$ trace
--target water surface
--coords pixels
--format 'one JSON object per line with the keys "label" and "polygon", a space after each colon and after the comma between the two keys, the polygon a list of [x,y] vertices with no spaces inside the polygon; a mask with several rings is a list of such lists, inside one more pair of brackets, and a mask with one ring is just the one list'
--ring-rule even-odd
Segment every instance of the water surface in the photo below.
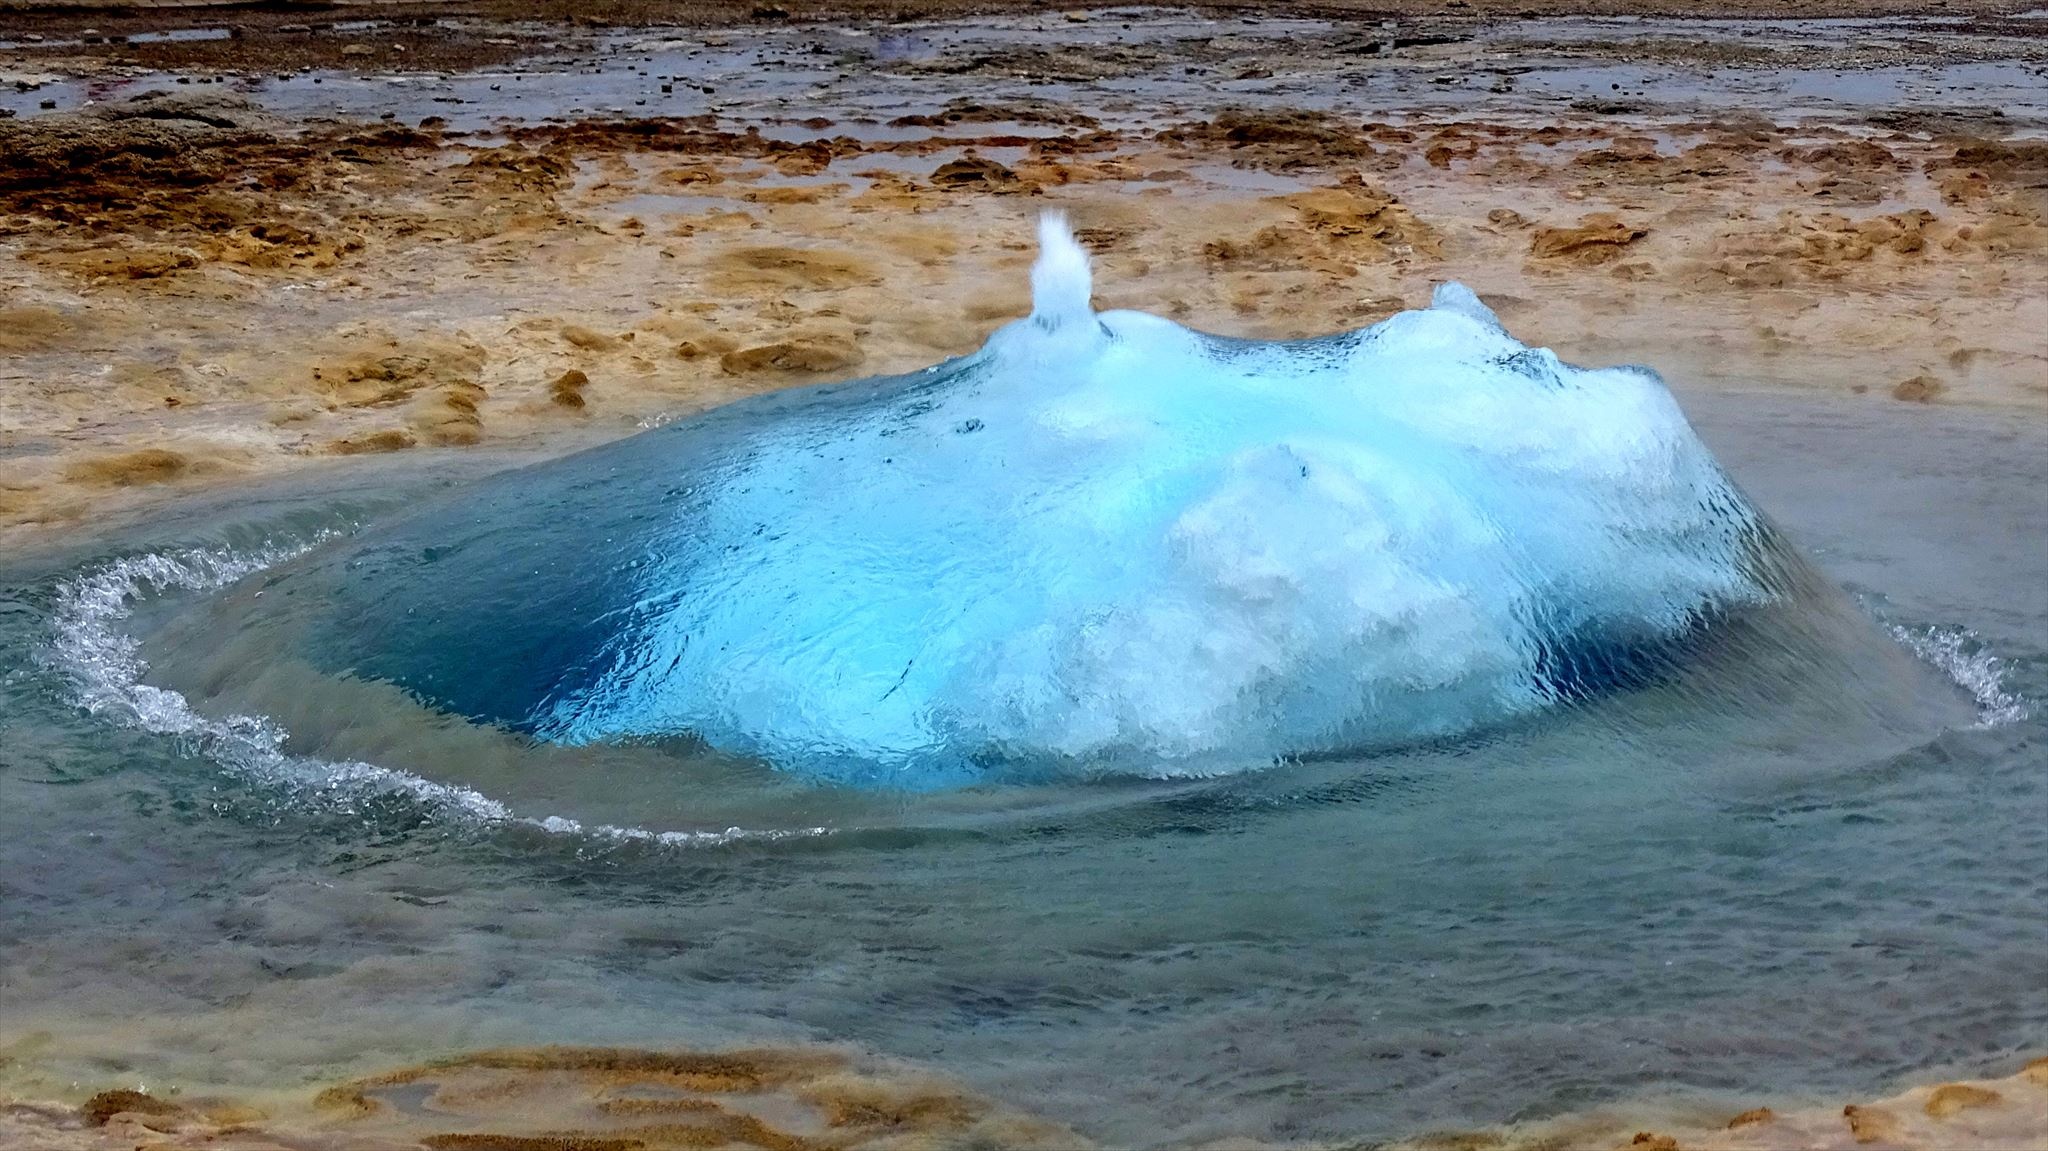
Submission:
{"label": "water surface", "polygon": [[[1723,464],[1826,578],[1826,673],[1791,678],[1737,665],[1457,740],[1202,780],[1100,779],[911,793],[817,786],[671,744],[561,749],[474,727],[374,684],[286,683],[261,723],[208,694],[181,628],[231,576],[389,523],[443,483],[423,473],[342,473],[271,492],[194,502],[145,526],[7,559],[0,585],[0,1054],[20,1055],[0,1083],[33,1096],[110,1082],[286,1088],[479,1044],[602,1041],[658,1045],[833,1040],[917,1061],[1117,1144],[1225,1135],[1374,1137],[1543,1115],[1660,1091],[1749,1099],[1874,1090],[1931,1070],[1989,1071],[2048,1038],[2048,813],[2039,707],[2048,694],[2048,565],[2039,534],[2048,450],[2037,421],[1916,406],[1702,393],[1685,404]],[[257,663],[289,675],[288,653],[224,632],[216,670]],[[176,679],[197,706],[150,690]]]}

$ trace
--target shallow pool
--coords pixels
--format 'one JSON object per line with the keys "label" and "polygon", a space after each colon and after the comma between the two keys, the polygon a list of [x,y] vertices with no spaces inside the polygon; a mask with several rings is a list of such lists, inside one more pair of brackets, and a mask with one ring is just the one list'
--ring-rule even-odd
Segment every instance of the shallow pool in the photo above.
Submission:
{"label": "shallow pool", "polygon": [[[2012,416],[1885,403],[1703,393],[1682,398],[1721,461],[1823,577],[1799,622],[1815,643],[1738,646],[1732,658],[1465,736],[1208,778],[1074,778],[914,791],[823,785],[676,741],[562,747],[453,718],[388,685],[326,677],[263,628],[191,628],[305,549],[344,549],[452,487],[430,469],[351,472],[184,506],[142,526],[6,559],[0,579],[0,1048],[0,1084],[32,1095],[110,1083],[289,1087],[482,1044],[594,1041],[676,1046],[828,1040],[913,1060],[1116,1144],[1222,1136],[1370,1138],[1549,1114],[1646,1094],[1773,1098],[1876,1089],[1931,1068],[1987,1069],[2048,1039],[2048,809],[2040,700],[2048,700],[2048,562],[2039,531],[2048,434]],[[453,486],[518,483],[513,471]]]}

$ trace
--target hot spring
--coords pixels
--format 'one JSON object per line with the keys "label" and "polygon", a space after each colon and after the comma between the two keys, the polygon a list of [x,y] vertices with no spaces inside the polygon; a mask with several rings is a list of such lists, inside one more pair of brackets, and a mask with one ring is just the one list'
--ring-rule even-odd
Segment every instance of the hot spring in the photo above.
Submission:
{"label": "hot spring", "polygon": [[971,355],[908,375],[770,393],[558,460],[460,478],[390,468],[188,503],[149,527],[7,560],[0,596],[0,861],[6,1033],[40,1033],[38,1064],[103,1076],[111,1057],[193,1085],[302,1082],[485,1043],[845,1043],[928,1065],[1106,1141],[1373,1138],[1552,1114],[1647,1093],[1748,1099],[1875,1088],[1928,1068],[1985,1068],[2041,1039],[2048,1013],[2039,913],[2048,866],[2041,765],[2048,626],[2030,510],[2048,477],[2042,432],[1963,413],[1895,415],[1769,396],[1687,397],[1704,437],[1649,370],[1575,367],[1515,340],[1471,291],[1446,284],[1428,306],[1354,333],[1280,344],[1212,337],[1142,313],[1093,311],[1086,258],[1052,219],[1033,278],[1034,310]]}

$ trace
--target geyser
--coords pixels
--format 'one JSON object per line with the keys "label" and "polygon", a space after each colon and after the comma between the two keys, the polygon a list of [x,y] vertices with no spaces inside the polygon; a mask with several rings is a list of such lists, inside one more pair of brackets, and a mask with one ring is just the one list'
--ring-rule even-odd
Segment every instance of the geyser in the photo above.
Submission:
{"label": "geyser", "polygon": [[768,395],[510,476],[273,577],[266,586],[322,601],[306,650],[327,670],[395,683],[434,706],[561,744],[682,737],[820,779],[918,788],[1051,774],[1207,775],[1318,755],[1461,735],[1517,716],[1656,679],[1786,586],[1769,531],[1705,450],[1656,374],[1640,368],[1579,369],[1516,341],[1467,288],[1446,283],[1428,306],[1359,331],[1297,342],[1212,337],[1145,313],[1091,309],[1089,263],[1056,214],[1044,218],[1031,316],[998,330],[977,353],[907,375]]}

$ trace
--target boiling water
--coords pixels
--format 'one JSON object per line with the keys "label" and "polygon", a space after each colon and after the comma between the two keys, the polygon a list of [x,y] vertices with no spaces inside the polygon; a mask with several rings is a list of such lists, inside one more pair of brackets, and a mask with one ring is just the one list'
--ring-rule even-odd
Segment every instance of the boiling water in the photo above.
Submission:
{"label": "boiling water", "polygon": [[[1119,1144],[1214,1137],[1372,1137],[1549,1114],[1651,1092],[1751,1099],[1874,1089],[1930,1068],[1985,1070],[2048,1039],[2048,812],[2038,699],[2048,699],[2048,566],[2039,532],[2048,435],[2012,417],[1752,395],[1688,396],[1688,408],[1730,476],[1733,535],[1634,531],[1641,565],[1676,537],[1735,566],[1665,571],[1652,590],[1720,607],[1668,615],[1679,643],[1559,688],[1558,664],[1513,665],[1498,683],[1550,685],[1530,706],[1478,708],[1437,727],[1271,726],[1183,761],[1138,737],[1082,748],[1010,737],[1012,756],[903,757],[792,678],[811,738],[786,747],[746,723],[551,724],[546,706],[491,706],[520,675],[619,650],[589,632],[647,637],[660,613],[614,614],[655,565],[607,542],[674,526],[631,492],[706,443],[777,444],[767,432],[872,400],[887,388],[744,404],[687,433],[451,484],[423,473],[357,473],[201,504],[89,543],[10,559],[0,589],[0,1026],[1,1084],[35,1094],[81,1084],[292,1086],[483,1044],[553,1042],[718,1045],[827,1040],[908,1059]],[[602,472],[620,485],[615,517],[575,522],[547,503]],[[1139,590],[1181,595],[1174,576],[1149,569]],[[1295,650],[1334,668],[1314,628]],[[1094,689],[1152,699],[1112,675]],[[1669,457],[1691,468],[1682,420]],[[794,579],[778,595],[831,590]]]}

